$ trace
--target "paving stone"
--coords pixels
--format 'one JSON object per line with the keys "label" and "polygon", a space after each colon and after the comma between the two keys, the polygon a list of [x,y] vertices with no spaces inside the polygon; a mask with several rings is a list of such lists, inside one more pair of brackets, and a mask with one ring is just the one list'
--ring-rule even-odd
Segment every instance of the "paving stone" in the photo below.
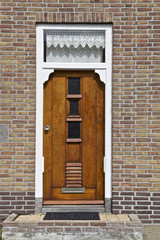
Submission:
{"label": "paving stone", "polygon": [[41,219],[41,215],[40,214],[38,215],[21,215],[17,217],[15,221],[22,222],[28,222],[39,221]]}
{"label": "paving stone", "polygon": [[130,220],[128,216],[128,215],[117,214],[117,216],[120,222],[121,221],[129,222]]}
{"label": "paving stone", "polygon": [[111,215],[106,215],[107,221],[109,222],[113,222],[111,221],[115,222],[118,222],[119,220],[117,216],[113,214],[109,214]]}

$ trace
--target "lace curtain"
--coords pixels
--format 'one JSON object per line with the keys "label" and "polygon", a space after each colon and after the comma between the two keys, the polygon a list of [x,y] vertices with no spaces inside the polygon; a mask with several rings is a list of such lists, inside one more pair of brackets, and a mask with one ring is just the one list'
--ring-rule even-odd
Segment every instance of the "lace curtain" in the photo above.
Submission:
{"label": "lace curtain", "polygon": [[104,50],[105,44],[104,37],[104,33],[100,32],[76,32],[72,33],[70,32],[68,33],[47,33],[46,36],[46,62],[93,62],[91,63],[100,62],[104,62]]}

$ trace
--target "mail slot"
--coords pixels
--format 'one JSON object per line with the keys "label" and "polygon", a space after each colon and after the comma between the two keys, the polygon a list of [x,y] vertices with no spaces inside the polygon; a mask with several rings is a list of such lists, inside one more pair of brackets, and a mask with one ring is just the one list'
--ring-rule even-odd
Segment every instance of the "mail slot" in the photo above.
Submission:
{"label": "mail slot", "polygon": [[85,188],[62,188],[62,193],[85,193]]}

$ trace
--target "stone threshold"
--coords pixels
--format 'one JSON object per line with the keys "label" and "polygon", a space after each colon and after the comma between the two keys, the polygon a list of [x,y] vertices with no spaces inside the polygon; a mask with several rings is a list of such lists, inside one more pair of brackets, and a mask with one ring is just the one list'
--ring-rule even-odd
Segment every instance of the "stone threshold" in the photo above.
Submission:
{"label": "stone threshold", "polygon": [[5,240],[39,240],[43,239],[44,240],[52,239],[59,240],[94,240],[104,240],[108,239],[113,240],[142,240],[142,224],[140,220],[137,215],[132,214],[128,215],[114,214],[110,214],[100,213],[100,220],[78,220],[74,221],[66,220],[43,220],[45,214],[25,215],[10,214],[2,224],[2,239]]}
{"label": "stone threshold", "polygon": [[[107,210],[104,205],[58,205],[60,206],[56,205],[43,205],[42,208],[42,213],[51,212],[93,212],[106,213],[106,211]],[[107,212],[107,213],[111,213],[109,212]]]}

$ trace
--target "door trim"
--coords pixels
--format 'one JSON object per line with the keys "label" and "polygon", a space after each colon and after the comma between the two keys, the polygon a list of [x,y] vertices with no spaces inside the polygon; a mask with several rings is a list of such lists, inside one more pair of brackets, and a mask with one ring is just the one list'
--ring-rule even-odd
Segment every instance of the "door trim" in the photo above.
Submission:
{"label": "door trim", "polygon": [[[36,82],[36,154],[35,187],[35,197],[39,203],[42,199],[43,193],[43,185],[42,176],[44,169],[43,146],[43,85],[49,78],[50,74],[59,69],[64,70],[74,69],[81,70],[93,70],[100,75],[100,79],[105,83],[105,155],[104,159],[105,185],[105,199],[111,199],[112,195],[112,185],[111,181],[112,171],[111,165],[112,137],[112,132],[111,130],[112,126],[111,121],[112,123],[112,25],[110,24],[72,24],[54,24],[56,25],[39,24],[37,26],[36,33],[37,45],[36,43],[37,51],[37,59]],[[104,30],[106,34],[106,47],[105,51],[106,55],[106,63],[87,64],[79,63],[73,64],[67,63],[63,64],[43,63],[43,33],[44,29],[63,29],[67,30],[72,29],[81,30],[85,29],[100,30]]]}

